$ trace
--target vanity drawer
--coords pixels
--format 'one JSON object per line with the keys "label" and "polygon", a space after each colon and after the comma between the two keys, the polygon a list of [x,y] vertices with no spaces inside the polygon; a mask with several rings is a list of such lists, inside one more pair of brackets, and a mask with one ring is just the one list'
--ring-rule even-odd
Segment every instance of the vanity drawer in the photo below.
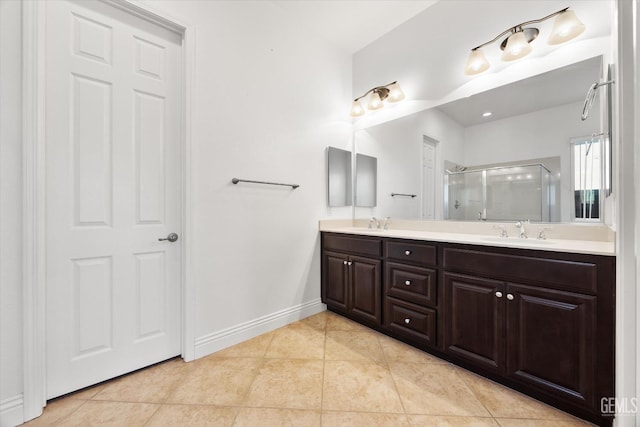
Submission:
{"label": "vanity drawer", "polygon": [[537,284],[562,290],[577,291],[584,293],[597,294],[597,264],[578,260],[524,256],[456,248],[444,248],[443,255],[443,265],[445,270],[478,275],[522,283]]}
{"label": "vanity drawer", "polygon": [[437,259],[437,250],[435,245],[416,243],[418,242],[392,241],[387,241],[385,244],[386,256],[388,259],[395,260],[405,263],[409,263],[428,266],[435,266]]}
{"label": "vanity drawer", "polygon": [[402,299],[409,302],[427,306],[435,306],[437,303],[437,274],[435,270],[425,268],[408,266],[406,265],[389,262],[385,264],[386,276],[385,285],[386,295]]}
{"label": "vanity drawer", "polygon": [[378,239],[372,239],[360,237],[332,234],[323,234],[323,247],[325,250],[329,250],[379,257],[382,255],[382,242]]}
{"label": "vanity drawer", "polygon": [[386,326],[399,335],[422,344],[436,345],[436,311],[431,309],[425,308],[402,301],[387,297],[385,307],[385,318]]}

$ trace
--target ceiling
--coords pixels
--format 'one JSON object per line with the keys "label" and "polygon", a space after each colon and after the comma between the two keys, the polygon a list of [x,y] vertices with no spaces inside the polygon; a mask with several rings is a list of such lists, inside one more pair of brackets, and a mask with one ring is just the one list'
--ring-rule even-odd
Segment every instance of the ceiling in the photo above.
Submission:
{"label": "ceiling", "polygon": [[426,9],[437,2],[436,0],[305,0],[271,0],[274,4],[281,8],[302,27],[321,36],[349,53],[354,53]]}

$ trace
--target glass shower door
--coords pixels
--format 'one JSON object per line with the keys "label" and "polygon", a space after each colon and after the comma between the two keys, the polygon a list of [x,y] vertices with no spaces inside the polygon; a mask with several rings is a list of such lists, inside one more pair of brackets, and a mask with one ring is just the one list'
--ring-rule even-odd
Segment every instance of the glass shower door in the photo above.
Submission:
{"label": "glass shower door", "polygon": [[447,196],[446,205],[447,219],[458,220],[476,220],[485,218],[485,213],[483,210],[483,180],[482,171],[470,171],[468,172],[452,173],[445,176],[446,180],[445,184],[447,189],[446,196]]}
{"label": "glass shower door", "polygon": [[524,166],[503,167],[487,169],[486,185],[487,199],[487,218],[493,220],[513,220],[517,219],[546,222],[550,220],[549,193],[549,172],[540,165],[528,165]]}

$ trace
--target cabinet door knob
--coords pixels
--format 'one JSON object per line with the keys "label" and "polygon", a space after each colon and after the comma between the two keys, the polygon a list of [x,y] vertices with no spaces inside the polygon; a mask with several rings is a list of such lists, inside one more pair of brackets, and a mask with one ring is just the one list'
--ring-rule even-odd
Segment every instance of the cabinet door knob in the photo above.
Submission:
{"label": "cabinet door knob", "polygon": [[347,261],[345,259],[343,262],[344,265],[347,265]]}
{"label": "cabinet door knob", "polygon": [[347,265],[350,266],[352,265],[352,261],[348,261]]}
{"label": "cabinet door knob", "polygon": [[503,296],[502,292],[498,291],[497,292],[496,290],[495,295],[497,298],[501,298]]}
{"label": "cabinet door knob", "polygon": [[409,318],[405,318],[404,320],[405,324],[409,324],[411,321],[411,319]]}
{"label": "cabinet door knob", "polygon": [[409,286],[410,284],[411,286],[411,281],[410,280],[406,280],[405,283],[405,285]]}
{"label": "cabinet door knob", "polygon": [[511,301],[512,300],[514,300],[514,295],[509,293],[508,295],[507,293],[507,299]]}
{"label": "cabinet door knob", "polygon": [[409,256],[409,254],[410,256],[412,252],[409,250],[405,250],[405,255]]}

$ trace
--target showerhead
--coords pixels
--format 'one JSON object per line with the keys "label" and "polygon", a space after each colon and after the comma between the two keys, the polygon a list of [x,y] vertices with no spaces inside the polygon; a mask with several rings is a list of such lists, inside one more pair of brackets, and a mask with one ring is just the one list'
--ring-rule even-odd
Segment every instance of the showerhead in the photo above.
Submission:
{"label": "showerhead", "polygon": [[608,85],[615,82],[611,79],[610,81],[602,82],[598,83],[598,82],[592,84],[589,89],[585,98],[581,119],[583,122],[587,119],[594,102],[596,95],[596,89],[601,86]]}

